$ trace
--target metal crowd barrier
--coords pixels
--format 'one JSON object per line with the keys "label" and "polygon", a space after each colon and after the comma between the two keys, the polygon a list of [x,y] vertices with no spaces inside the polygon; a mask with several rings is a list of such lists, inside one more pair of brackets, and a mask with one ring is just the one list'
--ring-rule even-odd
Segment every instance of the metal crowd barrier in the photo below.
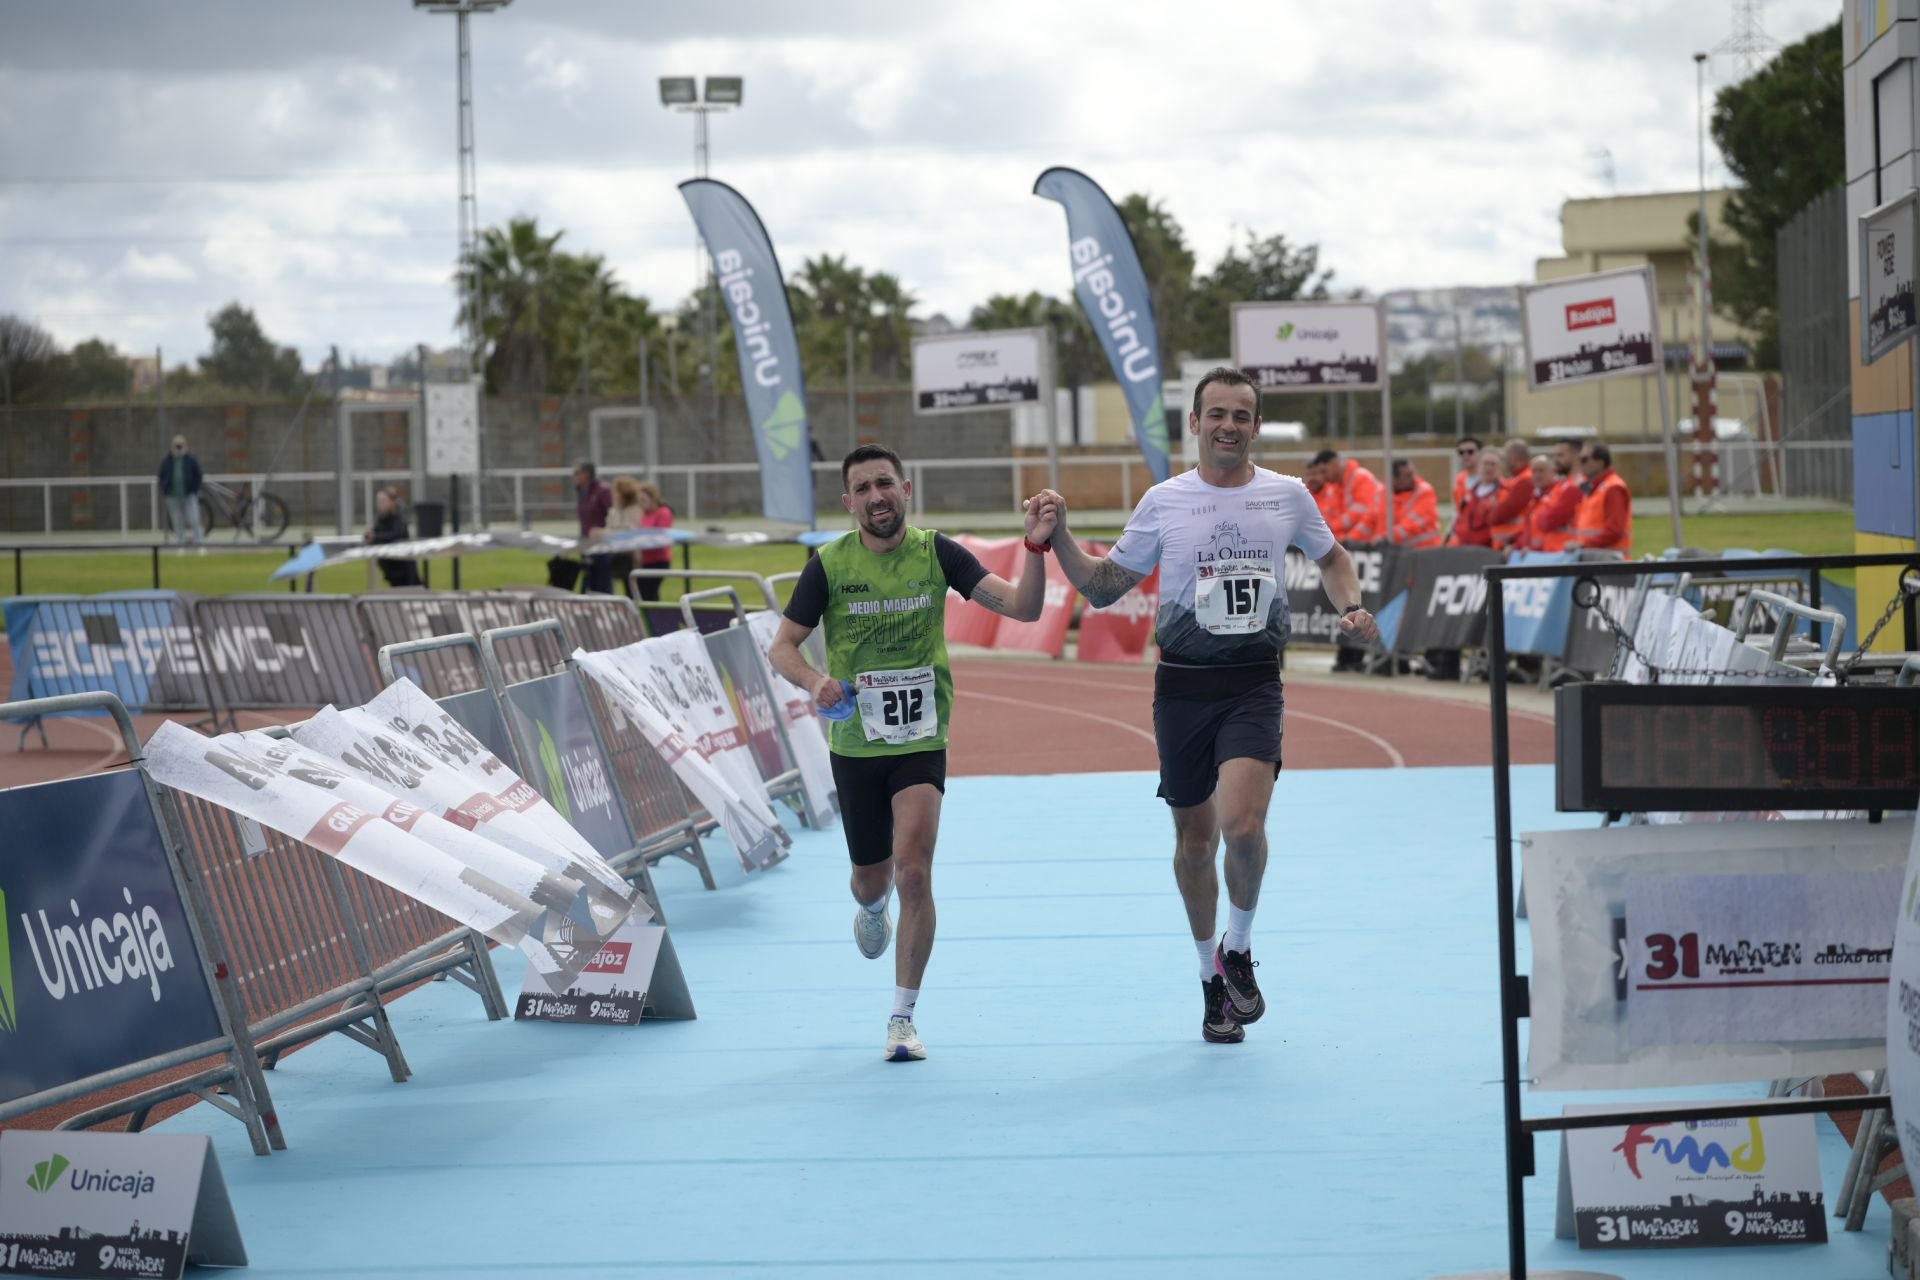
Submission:
{"label": "metal crowd barrier", "polygon": [[508,682],[498,655],[529,645],[549,658],[551,667],[540,675],[566,673],[582,694],[594,736],[632,840],[631,848],[609,858],[617,870],[643,879],[650,898],[654,898],[648,869],[669,857],[679,857],[696,868],[706,889],[717,887],[699,837],[717,827],[717,821],[694,806],[671,769],[638,730],[599,689],[597,682],[584,678],[571,658],[562,624],[554,618],[491,631],[481,637],[482,654],[494,663],[493,673],[504,697]]}
{"label": "metal crowd barrier", "polygon": [[[751,673],[745,678],[750,687],[739,694],[744,728],[755,745],[755,762],[759,765],[771,800],[798,798],[795,808],[809,827],[813,810],[805,793],[805,786],[787,731],[787,719],[765,675],[765,664],[758,654],[758,644],[747,627],[747,612],[737,591],[730,585],[682,594],[678,603],[691,626],[701,600],[726,598],[730,605],[732,620],[728,627],[706,630],[706,645],[720,666],[718,644],[730,643],[719,638],[737,630],[746,649],[753,651],[753,660],[733,664]],[[746,709],[755,694],[763,698],[771,725],[758,729],[748,722]],[[771,587],[765,589],[769,609],[776,607]]]}
{"label": "metal crowd barrier", "polygon": [[192,602],[191,617],[203,650],[212,658],[210,685],[215,708],[230,725],[239,709],[307,709],[327,705],[358,706],[380,690],[372,658],[354,610],[354,596],[262,594],[203,598]]}
{"label": "metal crowd barrier", "polygon": [[[12,644],[25,634],[31,656],[24,672],[16,669],[16,685],[32,700],[106,692],[132,713],[205,713],[208,722],[214,717],[214,701],[207,657],[191,620],[189,598],[171,591],[85,595],[13,597],[7,602]],[[25,721],[19,742],[24,746],[28,731],[38,729],[46,743],[41,714],[7,716]]]}
{"label": "metal crowd barrier", "polygon": [[645,621],[650,635],[661,635],[688,625],[706,634],[732,626],[733,614],[725,610],[708,609],[689,611],[676,602],[643,601],[638,599],[640,580],[684,579],[684,590],[690,590],[694,579],[752,585],[771,609],[779,607],[774,590],[767,578],[753,572],[741,570],[700,570],[665,568],[633,570],[629,576],[636,607]]}
{"label": "metal crowd barrier", "polygon": [[367,924],[359,918],[346,882],[356,872],[311,847],[259,825],[209,801],[166,788],[164,793],[178,816],[184,856],[202,882],[224,940],[251,1039],[268,1069],[287,1050],[336,1030],[383,1056],[396,1083],[411,1075],[380,997],[380,968],[370,948]]}
{"label": "metal crowd barrier", "polygon": [[[129,1095],[101,1103],[60,1122],[58,1129],[81,1129],[126,1115],[128,1132],[142,1129],[155,1106],[177,1098],[194,1097],[243,1122],[256,1155],[287,1146],[261,1067],[249,1038],[239,1032],[247,1025],[235,972],[209,904],[206,886],[182,853],[183,843],[176,815],[163,799],[163,789],[145,773],[143,747],[126,706],[110,692],[91,691],[0,705],[0,719],[31,718],[75,712],[104,712],[113,716],[145,794],[194,947],[220,1032],[216,1037],[102,1071],[0,1104],[0,1120],[26,1115],[63,1102],[137,1082],[218,1056],[222,1061]],[[42,785],[54,789],[95,781],[95,775]],[[77,855],[78,850],[48,849],[47,856]]]}

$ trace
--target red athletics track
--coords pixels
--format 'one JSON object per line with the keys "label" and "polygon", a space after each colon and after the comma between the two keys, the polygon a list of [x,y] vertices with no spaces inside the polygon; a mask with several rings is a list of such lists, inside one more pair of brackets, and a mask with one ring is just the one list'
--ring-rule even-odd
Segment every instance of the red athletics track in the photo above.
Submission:
{"label": "red athletics track", "polygon": [[[950,739],[950,771],[955,774],[1039,774],[1157,770],[1151,711],[1153,676],[1150,666],[1126,667],[1010,657],[956,657],[953,662],[956,703]],[[1388,679],[1328,672],[1325,651],[1292,655],[1285,691],[1285,763],[1289,769],[1406,767],[1491,764],[1490,718],[1486,686],[1436,685],[1419,678]],[[1545,698],[1517,693],[1530,706],[1509,708],[1513,763],[1552,763],[1553,725]]]}
{"label": "red athletics track", "polygon": [[[957,698],[949,760],[954,775],[1004,775],[1157,770],[1151,715],[1152,667],[1122,667],[1016,656],[955,656],[953,663]],[[1294,653],[1286,684],[1286,765],[1291,769],[1485,765],[1492,761],[1486,686],[1438,685],[1416,678],[1387,679],[1327,672],[1325,652]],[[50,750],[34,734],[21,752],[17,725],[0,725],[0,787],[95,773],[126,759],[111,722],[97,716],[46,721]],[[1514,763],[1550,763],[1553,758],[1552,724],[1547,702],[1536,695],[1516,690],[1510,722]],[[244,727],[304,719],[305,712],[240,713]],[[0,690],[11,681],[11,660],[0,646]],[[160,717],[140,716],[136,722],[144,737],[157,727]]]}

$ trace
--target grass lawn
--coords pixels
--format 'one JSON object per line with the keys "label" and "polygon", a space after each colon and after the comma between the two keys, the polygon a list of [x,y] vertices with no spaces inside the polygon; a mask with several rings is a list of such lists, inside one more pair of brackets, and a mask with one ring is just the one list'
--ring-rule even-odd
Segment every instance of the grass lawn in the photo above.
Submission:
{"label": "grass lawn", "polygon": [[[1689,544],[1705,550],[1786,548],[1805,554],[1847,553],[1853,549],[1853,515],[1847,512],[1689,516],[1683,525]],[[21,560],[21,595],[86,594],[153,587],[152,556],[142,553],[27,552]],[[228,594],[286,589],[267,582],[270,574],[286,557],[285,549],[241,552],[216,551],[203,555],[163,548],[160,555],[160,587],[201,594]],[[799,570],[805,564],[805,550],[793,544],[751,547],[691,547],[691,566],[696,570],[747,570],[767,576]],[[533,552],[497,551],[463,559],[461,585],[468,589],[537,585],[546,582],[545,557]],[[316,589],[324,593],[351,594],[369,589],[367,567],[354,565],[326,570],[317,576]],[[1638,553],[1658,552],[1671,542],[1665,517],[1641,517],[1635,519],[1634,544]],[[451,584],[451,561],[435,561],[429,566],[436,589]],[[13,594],[12,565],[0,565],[0,591]],[[1112,537],[1114,530],[1075,530],[1082,537]],[[682,585],[669,581],[662,595],[677,599]],[[941,522],[962,529],[960,521]]]}

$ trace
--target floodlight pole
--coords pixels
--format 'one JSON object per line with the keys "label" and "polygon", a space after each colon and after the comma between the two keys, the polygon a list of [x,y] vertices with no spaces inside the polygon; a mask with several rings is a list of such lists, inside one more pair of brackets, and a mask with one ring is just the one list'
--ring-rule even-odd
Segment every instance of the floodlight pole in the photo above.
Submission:
{"label": "floodlight pole", "polygon": [[[458,174],[458,275],[461,291],[461,322],[464,363],[470,378],[474,376],[482,344],[482,301],[477,259],[479,227],[469,15],[504,8],[512,0],[414,0],[415,7],[431,13],[452,14],[456,20],[457,168]],[[486,451],[483,395],[477,404],[478,462],[475,489],[475,521],[482,527],[486,522]],[[457,490],[459,478],[450,478]],[[425,373],[423,362],[422,379],[424,389]]]}
{"label": "floodlight pole", "polygon": [[[707,351],[707,384],[709,396],[709,414],[712,426],[709,442],[717,442],[720,435],[720,414],[718,388],[717,329],[714,313],[718,306],[711,257],[705,250],[704,241],[696,230],[696,253],[703,266],[700,315]],[[699,101],[677,105],[672,109],[695,116],[695,177],[703,179],[708,178],[710,151],[709,114],[731,109],[733,104]]]}

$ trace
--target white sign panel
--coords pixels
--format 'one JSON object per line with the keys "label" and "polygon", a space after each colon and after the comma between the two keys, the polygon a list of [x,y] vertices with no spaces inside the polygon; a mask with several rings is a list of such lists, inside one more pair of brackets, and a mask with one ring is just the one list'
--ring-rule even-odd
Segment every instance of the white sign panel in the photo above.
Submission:
{"label": "white sign panel", "polygon": [[1887,998],[1885,952],[1899,905],[1895,883],[1914,831],[1911,818],[1878,824],[1862,821],[1734,822],[1535,832],[1525,836],[1524,879],[1534,952],[1528,1074],[1542,1089],[1635,1088],[1762,1080],[1878,1069],[1887,1060],[1885,1018],[1863,1017],[1862,1009]]}
{"label": "white sign panel", "polygon": [[1051,380],[1047,368],[1047,335],[1044,329],[1013,329],[960,333],[914,338],[912,350],[912,378],[917,413],[934,414],[1039,403]]}
{"label": "white sign panel", "polygon": [[1897,904],[1898,912],[1886,1012],[1886,1028],[1889,1084],[1902,1152],[1911,1168],[1920,1168],[1920,828],[1916,828],[1907,859],[1904,879]]}
{"label": "white sign panel", "polygon": [[1664,357],[1656,317],[1653,273],[1650,266],[1581,276],[1521,287],[1523,328],[1531,387],[1535,390],[1605,377],[1658,372]]}
{"label": "white sign panel", "polygon": [[1634,874],[1627,879],[1622,927],[1629,1043],[1635,1046],[1869,1039],[1883,1032],[1899,872],[1719,875]]}
{"label": "white sign panel", "polygon": [[0,1134],[0,1275],[78,1277],[130,1276],[174,1280],[188,1264],[244,1268],[248,1262],[216,1156],[206,1135],[15,1130]]}
{"label": "white sign panel", "polygon": [[1318,390],[1378,390],[1386,379],[1384,310],[1374,302],[1240,302],[1231,307],[1231,344],[1233,364],[1250,376],[1263,391],[1276,392]]}
{"label": "white sign panel", "polygon": [[[806,795],[822,808],[810,816],[814,826],[821,829],[831,824],[835,810],[828,800],[837,792],[825,727],[827,722],[816,713],[814,700],[807,692],[792,684],[774,670],[769,659],[764,666],[774,696],[781,704],[787,723],[788,741],[803,780]],[[749,615],[748,623],[765,659],[779,630],[782,615],[772,610],[759,610]]]}
{"label": "white sign panel", "polygon": [[425,383],[426,472],[432,475],[462,475],[477,472],[479,465],[479,412],[480,382],[471,381],[462,383]]}
{"label": "white sign panel", "polygon": [[[1756,1117],[1717,1116],[1689,1121],[1567,1130],[1563,1135],[1556,1235],[1577,1239],[1581,1249],[1640,1249],[1824,1243],[1827,1237],[1815,1118],[1806,1114]],[[1569,1115],[1595,1114],[1618,1106],[1571,1106]]]}
{"label": "white sign panel", "polygon": [[1920,196],[1911,192],[1861,216],[1859,230],[1861,363],[1869,365],[1913,336],[1916,330],[1915,279],[1916,240],[1920,240]]}
{"label": "white sign panel", "polygon": [[632,918],[603,941],[568,989],[558,995],[549,991],[529,973],[516,1006],[515,1020],[576,1022],[637,1027],[649,1002],[650,988],[667,930],[658,923]]}

